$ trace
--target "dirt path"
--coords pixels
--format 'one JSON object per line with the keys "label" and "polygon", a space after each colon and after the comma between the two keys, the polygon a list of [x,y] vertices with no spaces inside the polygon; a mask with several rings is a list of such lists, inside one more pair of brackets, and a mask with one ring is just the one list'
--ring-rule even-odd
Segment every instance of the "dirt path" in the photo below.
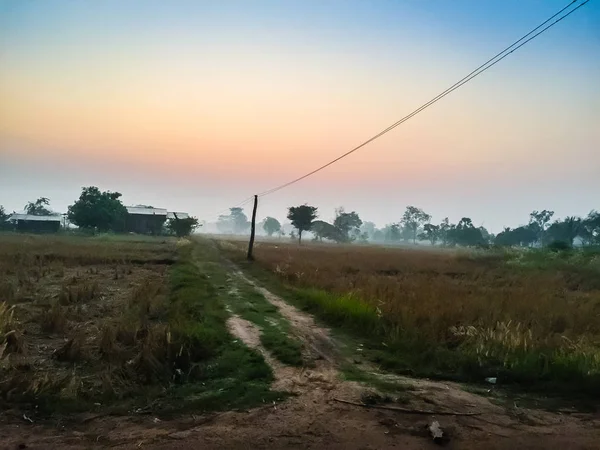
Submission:
{"label": "dirt path", "polygon": [[[371,389],[355,382],[342,381],[337,366],[343,362],[338,345],[327,330],[317,325],[312,317],[298,310],[238,271],[232,271],[231,275],[251,284],[271,302],[292,325],[294,334],[305,344],[305,359],[310,362],[310,369],[285,366],[275,360],[260,344],[260,331],[254,324],[234,315],[227,321],[230,331],[249,346],[259,350],[273,369],[275,377],[274,389],[290,392],[292,396],[283,403],[269,405],[246,412],[233,412],[201,417],[193,416],[162,422],[150,416],[140,416],[124,418],[103,417],[70,426],[57,435],[44,427],[28,424],[0,424],[0,448],[48,449],[60,444],[63,449],[99,448],[172,450],[213,449],[303,449],[307,448],[350,449],[426,449],[438,447],[430,438],[426,428],[435,419],[451,438],[445,448],[460,449],[600,449],[600,415],[557,414],[515,407],[510,409],[492,404],[488,399],[465,391],[455,384],[386,376],[391,379],[410,384],[412,389],[405,394],[410,398],[408,404],[397,405],[406,408],[443,411],[475,411],[482,414],[471,417],[409,414],[386,410],[372,409],[341,403],[336,398],[358,403]],[[18,447],[19,441],[15,436],[23,436],[23,447]]]}

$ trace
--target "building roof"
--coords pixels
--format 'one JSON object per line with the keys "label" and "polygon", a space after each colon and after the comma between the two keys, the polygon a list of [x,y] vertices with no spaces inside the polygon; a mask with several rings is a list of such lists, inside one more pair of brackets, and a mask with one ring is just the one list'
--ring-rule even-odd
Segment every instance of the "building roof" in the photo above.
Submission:
{"label": "building roof", "polygon": [[14,214],[9,217],[8,221],[20,221],[18,220],[27,221],[42,221],[59,222],[62,220],[62,216],[58,215],[44,216],[31,215],[25,214]]}
{"label": "building roof", "polygon": [[180,212],[169,212],[167,215],[167,219],[175,219],[175,214],[176,214],[178,219],[186,219],[190,217],[188,213]]}
{"label": "building roof", "polygon": [[134,215],[150,215],[167,216],[167,210],[160,208],[155,208],[143,206],[127,206],[126,208],[128,213]]}

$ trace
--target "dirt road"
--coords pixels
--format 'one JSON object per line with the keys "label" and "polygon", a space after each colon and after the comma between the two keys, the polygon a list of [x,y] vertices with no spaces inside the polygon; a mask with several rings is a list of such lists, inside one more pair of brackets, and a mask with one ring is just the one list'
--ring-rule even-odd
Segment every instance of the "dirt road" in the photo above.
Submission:
{"label": "dirt road", "polygon": [[[78,423],[66,426],[56,423],[52,426],[31,424],[24,418],[16,418],[0,425],[0,449],[47,449],[59,446],[64,450],[98,448],[171,450],[214,449],[303,449],[307,448],[350,449],[423,449],[436,448],[427,428],[433,420],[437,420],[448,438],[444,447],[455,449],[600,449],[600,418],[599,414],[557,413],[495,405],[486,398],[465,391],[455,384],[398,378],[388,375],[386,379],[405,384],[410,388],[403,393],[404,404],[387,403],[374,405],[413,411],[405,412],[363,407],[338,401],[361,403],[375,393],[373,389],[355,382],[343,381],[337,369],[344,361],[339,346],[327,330],[317,325],[311,316],[299,311],[240,272],[232,269],[230,278],[249,282],[273,304],[292,326],[294,335],[304,343],[304,358],[311,368],[293,368],[277,362],[260,344],[260,330],[252,323],[232,314],[228,324],[231,332],[248,345],[261,352],[274,371],[275,381],[273,388],[294,394],[283,403],[271,404],[245,412],[230,412],[206,416],[187,416],[165,422],[151,416],[111,417],[82,417]],[[478,413],[472,416],[442,415],[451,411],[462,413]]]}

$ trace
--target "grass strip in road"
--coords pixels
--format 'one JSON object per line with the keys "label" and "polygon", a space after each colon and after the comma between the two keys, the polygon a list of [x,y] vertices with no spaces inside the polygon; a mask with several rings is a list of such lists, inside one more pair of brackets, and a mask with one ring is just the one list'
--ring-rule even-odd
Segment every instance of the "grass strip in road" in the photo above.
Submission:
{"label": "grass strip in road", "polygon": [[279,361],[285,364],[295,366],[303,366],[301,343],[292,336],[290,324],[267,299],[244,281],[240,280],[241,287],[238,287],[238,295],[230,299],[229,305],[233,312],[258,326],[261,330],[261,344]]}
{"label": "grass strip in road", "polygon": [[302,351],[302,345],[292,334],[292,330],[290,324],[268,300],[248,283],[230,273],[231,269],[225,267],[218,250],[211,241],[199,239],[196,242],[196,263],[211,280],[213,284],[219,287],[218,294],[221,298],[220,304],[226,304],[232,312],[260,327],[261,333],[260,339],[262,345],[279,361],[286,365],[303,366]]}
{"label": "grass strip in road", "polygon": [[229,334],[226,324],[229,315],[225,305],[231,303],[233,295],[223,288],[227,275],[224,269],[211,261],[213,254],[210,250],[199,244],[193,244],[181,250],[182,258],[171,270],[171,284],[172,294],[169,317],[173,343],[175,373],[185,382],[172,391],[171,399],[183,402],[187,408],[206,410],[220,410],[250,407],[282,398],[285,394],[269,390],[273,379],[272,371],[259,353],[249,348]]}

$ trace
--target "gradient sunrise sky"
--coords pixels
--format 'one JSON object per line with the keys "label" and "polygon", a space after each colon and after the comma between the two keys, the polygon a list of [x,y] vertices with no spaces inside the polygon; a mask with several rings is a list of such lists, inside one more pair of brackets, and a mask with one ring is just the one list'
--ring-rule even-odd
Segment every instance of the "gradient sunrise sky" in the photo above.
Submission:
{"label": "gradient sunrise sky", "polygon": [[[54,210],[63,211],[78,197],[82,185],[123,192],[125,204],[146,204],[189,212],[211,222],[218,212],[250,196],[303,174],[359,144],[439,93],[565,5],[567,0],[410,0],[150,1],[0,0],[0,203],[11,211],[40,196],[50,197]],[[335,207],[342,205],[381,226],[399,220],[406,205],[422,206],[437,221],[448,215],[453,222],[466,215],[495,231],[526,222],[531,209],[554,209],[557,216],[583,215],[600,204],[600,0],[591,0],[586,6],[473,81],[377,141],[318,174],[260,201],[259,217],[271,215],[284,220],[287,206],[308,203],[319,207],[323,219],[332,219]]]}

